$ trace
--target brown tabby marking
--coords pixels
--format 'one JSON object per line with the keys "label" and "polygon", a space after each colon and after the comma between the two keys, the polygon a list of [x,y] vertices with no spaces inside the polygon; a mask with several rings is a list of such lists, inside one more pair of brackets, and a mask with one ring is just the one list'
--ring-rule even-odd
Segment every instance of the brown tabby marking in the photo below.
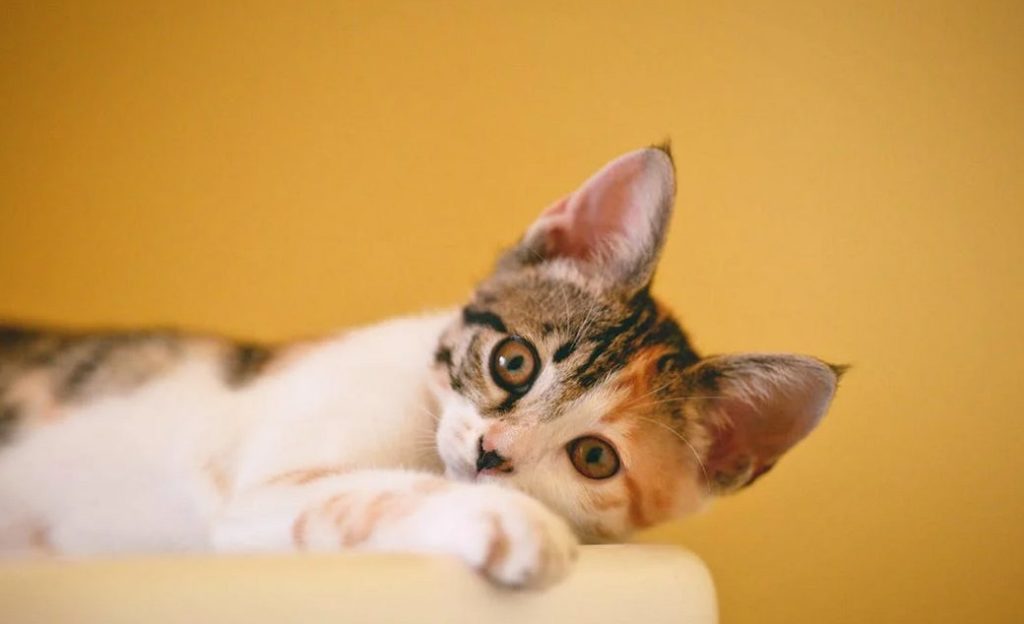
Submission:
{"label": "brown tabby marking", "polygon": [[6,393],[18,380],[31,373],[45,375],[49,380],[48,392],[56,403],[78,402],[106,394],[131,390],[164,371],[179,360],[187,342],[172,331],[156,331],[73,333],[0,326],[0,394]]}
{"label": "brown tabby marking", "polygon": [[249,342],[235,343],[225,339],[201,335],[185,336],[173,330],[72,332],[0,325],[0,443],[8,441],[22,424],[19,416],[24,413],[43,414],[48,418],[58,416],[61,405],[81,403],[103,396],[127,393],[168,371],[192,352],[220,358],[223,367],[224,383],[232,388],[242,388],[275,366],[282,351],[278,348]]}
{"label": "brown tabby marking", "polygon": [[253,343],[238,343],[230,346],[225,359],[225,375],[227,386],[234,388],[240,388],[250,383],[265,372],[277,355],[277,349],[264,345]]}
{"label": "brown tabby marking", "polygon": [[14,437],[21,415],[21,411],[17,405],[5,403],[0,403],[0,445]]}

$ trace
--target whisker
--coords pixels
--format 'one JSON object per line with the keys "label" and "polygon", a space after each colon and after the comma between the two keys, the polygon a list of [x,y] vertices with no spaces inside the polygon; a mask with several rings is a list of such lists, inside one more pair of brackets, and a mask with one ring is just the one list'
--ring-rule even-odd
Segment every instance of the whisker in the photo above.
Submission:
{"label": "whisker", "polygon": [[580,326],[573,341],[574,348],[578,347],[581,341],[582,341],[593,322],[596,321],[596,315],[593,314],[598,308],[598,304],[595,300],[589,307],[583,321]]}
{"label": "whisker", "polygon": [[433,420],[436,425],[440,420],[440,414],[436,414],[431,411],[424,406],[420,404],[416,404],[415,407],[420,410],[427,415]]}
{"label": "whisker", "polygon": [[706,491],[708,495],[712,494],[710,477],[705,464],[693,445],[681,434],[677,430],[666,424],[653,419],[641,416],[636,416],[637,419],[649,422],[667,430],[685,444],[692,454],[701,469],[706,487]]}
{"label": "whisker", "polygon": [[559,282],[559,289],[558,289],[562,299],[564,313],[564,317],[567,321],[571,317],[568,293],[568,288],[565,282]]}
{"label": "whisker", "polygon": [[632,400],[634,402],[638,403],[651,396],[662,391],[672,385],[672,382],[666,382],[666,383]]}
{"label": "whisker", "polygon": [[655,405],[678,402],[683,402],[696,399],[712,399],[721,400],[733,398],[727,395],[685,395],[644,402],[644,405]]}

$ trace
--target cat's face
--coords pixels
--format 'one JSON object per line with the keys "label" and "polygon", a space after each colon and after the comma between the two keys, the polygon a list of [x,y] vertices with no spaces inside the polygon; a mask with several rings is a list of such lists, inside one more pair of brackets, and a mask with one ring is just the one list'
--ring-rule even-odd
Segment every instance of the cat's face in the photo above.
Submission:
{"label": "cat's face", "polygon": [[505,254],[440,341],[435,364],[440,416],[436,442],[450,478],[504,483],[530,493],[564,515],[585,540],[602,541],[620,538],[634,530],[694,511],[709,495],[735,490],[753,481],[811,429],[825,411],[836,386],[835,370],[814,358],[786,355],[740,355],[699,359],[678,324],[648,290],[672,208],[674,173],[668,152],[653,148],[628,154],[606,166],[572,195],[546,210],[518,245]]}

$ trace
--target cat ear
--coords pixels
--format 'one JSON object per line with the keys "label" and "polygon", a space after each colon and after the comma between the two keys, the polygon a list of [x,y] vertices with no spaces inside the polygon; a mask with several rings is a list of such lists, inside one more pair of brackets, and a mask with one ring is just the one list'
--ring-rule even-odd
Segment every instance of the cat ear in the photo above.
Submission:
{"label": "cat ear", "polygon": [[719,494],[735,491],[751,483],[774,466],[778,459],[811,431],[826,412],[844,368],[830,365],[812,357],[783,354],[741,354],[707,358],[683,371],[689,387],[688,394],[697,398],[698,419],[710,440],[703,458],[705,472],[711,491]]}
{"label": "cat ear", "polygon": [[607,164],[574,192],[547,208],[528,230],[519,244],[502,259],[498,267],[520,266],[567,258],[586,274],[635,290],[646,286],[651,279],[666,232],[675,193],[674,166],[668,146],[643,149],[628,153]]}

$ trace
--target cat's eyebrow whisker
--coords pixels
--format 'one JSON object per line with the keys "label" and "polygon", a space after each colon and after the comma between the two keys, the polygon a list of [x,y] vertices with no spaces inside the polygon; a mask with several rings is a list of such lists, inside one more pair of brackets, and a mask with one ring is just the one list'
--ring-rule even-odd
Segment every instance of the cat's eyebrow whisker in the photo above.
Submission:
{"label": "cat's eyebrow whisker", "polygon": [[733,398],[727,395],[685,395],[650,401],[646,401],[644,405],[657,405],[678,402],[683,402],[696,399],[710,399],[723,400]]}
{"label": "cat's eyebrow whisker", "polygon": [[583,321],[580,326],[573,341],[574,348],[577,347],[585,336],[586,331],[590,328],[591,325],[596,319],[593,313],[599,308],[597,302],[592,302]]}
{"label": "cat's eyebrow whisker", "polygon": [[426,436],[421,438],[414,438],[414,441],[422,443],[426,446],[431,447],[436,447],[436,438],[432,436]]}
{"label": "cat's eyebrow whisker", "polygon": [[440,421],[440,414],[436,414],[431,411],[425,407],[417,404],[416,407],[431,418],[436,424]]}
{"label": "cat's eyebrow whisker", "polygon": [[589,320],[590,311],[588,308],[587,314],[584,318],[584,321],[578,326],[574,336],[571,342],[573,346],[573,349],[577,348],[581,340],[582,333],[588,320]]}
{"label": "cat's eyebrow whisker", "polygon": [[[638,403],[649,397],[658,393],[672,385],[671,382],[667,382],[659,387],[653,389],[638,397],[632,400],[631,402],[636,402]],[[651,402],[645,402],[645,404],[649,404]]]}
{"label": "cat's eyebrow whisker", "polygon": [[641,404],[638,402],[641,407],[646,407],[650,408],[662,405],[669,405],[683,403],[689,401],[707,399],[718,401],[725,401],[729,399],[734,399],[734,397],[722,396],[707,396],[707,394],[688,394],[684,397],[673,397],[669,399],[659,399],[655,401],[646,401]]}
{"label": "cat's eyebrow whisker", "polygon": [[567,292],[567,287],[565,283],[560,281],[558,284],[559,286],[558,291],[561,297],[563,305],[564,315],[565,320],[571,318],[571,314],[569,302],[569,298]]}
{"label": "cat's eyebrow whisker", "polygon": [[693,445],[680,433],[670,426],[657,420],[641,416],[637,416],[636,418],[653,424],[667,430],[680,440],[689,449],[699,466],[703,475],[706,488],[706,492],[709,496],[712,494],[710,477],[705,464]]}
{"label": "cat's eyebrow whisker", "polygon": [[412,446],[412,450],[416,452],[425,452],[432,455],[437,453],[437,449],[436,445],[428,444],[417,444]]}

